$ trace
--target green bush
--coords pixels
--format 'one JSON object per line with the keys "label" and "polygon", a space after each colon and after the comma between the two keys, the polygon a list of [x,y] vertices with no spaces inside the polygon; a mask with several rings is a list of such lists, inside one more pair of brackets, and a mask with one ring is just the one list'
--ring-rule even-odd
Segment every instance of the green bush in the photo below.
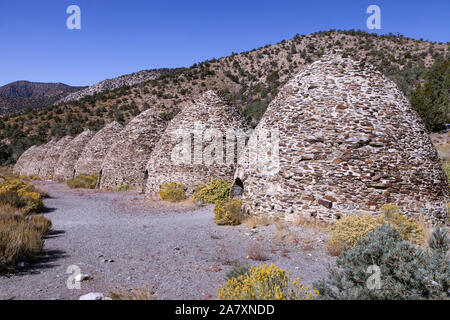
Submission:
{"label": "green bush", "polygon": [[[359,239],[356,246],[348,250],[343,250],[336,262],[336,266],[330,268],[328,278],[314,283],[314,287],[318,289],[321,297],[325,299],[343,299],[347,300],[372,299],[389,300],[404,299],[408,300],[425,299],[449,299],[450,271],[450,263],[447,254],[449,247],[449,240],[446,234],[436,227],[429,242],[429,249],[425,250],[404,240],[398,231],[388,224],[381,224],[375,232],[371,232],[365,237]],[[380,280],[378,288],[369,278],[375,272],[374,266],[380,269]]]}
{"label": "green bush", "polygon": [[132,186],[128,184],[123,184],[125,185],[122,185],[116,188],[115,190],[118,191],[127,191],[132,189]]}
{"label": "green bush", "polygon": [[162,201],[177,202],[186,199],[185,188],[186,187],[182,184],[173,182],[164,182],[162,186],[160,187],[159,194],[160,197]]}
{"label": "green bush", "polygon": [[231,184],[226,181],[217,179],[211,181],[209,185],[204,185],[197,189],[192,197],[196,201],[201,201],[204,203],[214,203],[217,201],[223,201],[228,199],[229,193],[231,186]]}
{"label": "green bush", "polygon": [[78,188],[93,189],[97,186],[98,176],[93,174],[91,175],[82,174],[74,178],[66,180],[66,184],[71,188]]}
{"label": "green bush", "polygon": [[237,199],[232,199],[224,201],[217,201],[214,210],[214,220],[217,225],[236,225],[240,224],[243,219],[242,201]]}

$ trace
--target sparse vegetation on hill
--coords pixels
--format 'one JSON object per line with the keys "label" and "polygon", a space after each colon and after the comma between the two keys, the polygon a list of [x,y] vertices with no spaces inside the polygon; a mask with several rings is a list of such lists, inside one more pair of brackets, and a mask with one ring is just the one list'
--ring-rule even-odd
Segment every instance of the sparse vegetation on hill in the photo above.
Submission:
{"label": "sparse vegetation on hill", "polygon": [[23,114],[0,119],[0,141],[4,141],[0,150],[0,159],[3,163],[14,162],[27,147],[48,141],[51,136],[59,138],[69,134],[74,136],[88,128],[95,131],[100,129],[108,122],[115,120],[121,123],[126,123],[141,112],[151,107],[157,109],[165,118],[170,119],[198,94],[210,89],[214,90],[230,103],[242,110],[253,125],[257,124],[271,100],[277,95],[279,88],[308,64],[318,59],[325,53],[335,49],[341,49],[345,55],[366,61],[378,67],[380,71],[395,81],[406,94],[424,80],[425,72],[440,58],[448,57],[449,44],[435,43],[412,39],[397,35],[387,35],[379,36],[360,31],[342,31],[330,30],[307,35],[297,35],[291,40],[284,40],[274,45],[269,45],[219,59],[215,58],[164,74],[154,80],[132,86],[125,86],[109,91],[105,91],[74,101],[52,106],[41,110],[34,110]]}
{"label": "sparse vegetation on hill", "polygon": [[448,58],[444,60],[438,59],[429,70],[427,70],[424,77],[425,81],[424,84],[418,83],[415,90],[411,91],[410,98],[412,105],[418,112],[424,121],[427,127],[431,131],[435,131],[445,129],[445,124],[450,123],[450,59]]}

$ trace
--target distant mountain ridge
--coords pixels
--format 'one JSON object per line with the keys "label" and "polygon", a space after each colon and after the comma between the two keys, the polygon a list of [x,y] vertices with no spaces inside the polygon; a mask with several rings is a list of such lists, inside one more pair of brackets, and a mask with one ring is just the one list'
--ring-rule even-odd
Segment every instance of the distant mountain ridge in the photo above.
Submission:
{"label": "distant mountain ridge", "polygon": [[91,96],[97,93],[109,90],[113,90],[120,87],[125,86],[131,86],[152,80],[156,79],[166,72],[171,69],[154,69],[152,70],[144,70],[137,72],[120,76],[115,78],[110,79],[106,79],[77,92],[74,92],[68,95],[56,102],[56,104],[62,103],[66,103],[70,101],[76,101],[81,99],[87,96]]}
{"label": "distant mountain ridge", "polygon": [[22,112],[30,108],[35,109],[51,105],[67,94],[83,89],[84,87],[76,87],[61,83],[44,83],[21,80],[10,83],[0,87],[0,116],[18,113]]}

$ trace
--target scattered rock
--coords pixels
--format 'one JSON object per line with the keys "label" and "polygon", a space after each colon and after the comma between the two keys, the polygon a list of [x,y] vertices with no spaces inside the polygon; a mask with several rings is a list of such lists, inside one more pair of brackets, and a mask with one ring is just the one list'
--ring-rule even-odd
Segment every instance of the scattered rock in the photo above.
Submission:
{"label": "scattered rock", "polygon": [[111,298],[106,296],[102,293],[94,292],[92,292],[81,296],[79,299],[80,300],[112,300]]}

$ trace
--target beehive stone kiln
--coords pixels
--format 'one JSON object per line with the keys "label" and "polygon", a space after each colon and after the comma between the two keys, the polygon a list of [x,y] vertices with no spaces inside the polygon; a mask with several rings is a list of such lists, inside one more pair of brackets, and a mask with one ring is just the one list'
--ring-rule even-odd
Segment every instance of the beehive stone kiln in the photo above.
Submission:
{"label": "beehive stone kiln", "polygon": [[100,182],[99,187],[102,189],[111,189],[123,185],[142,186],[144,179],[144,174],[145,166],[154,147],[167,125],[167,121],[160,117],[156,111],[152,109],[148,109],[130,121],[120,133],[105,157],[100,174]]}
{"label": "beehive stone kiln", "polygon": [[[227,130],[233,133],[244,132],[249,128],[245,119],[237,109],[225,103],[212,91],[206,91],[195,102],[188,105],[172,120],[157,144],[148,162],[146,170],[147,180],[145,191],[147,196],[154,197],[164,182],[173,182],[182,183],[187,189],[187,195],[191,194],[200,185],[209,183],[213,179],[224,179],[232,182],[237,156],[237,141],[233,135],[226,136]],[[209,160],[205,158],[205,152],[214,142],[218,142],[218,149],[211,149]],[[227,146],[231,147],[233,151],[232,161],[227,161],[226,156]],[[182,145],[182,141],[187,141],[187,151],[181,147],[179,155],[175,150]],[[195,145],[199,145],[198,160],[194,159]],[[221,150],[220,161],[216,161],[215,156],[220,154]],[[194,140],[194,130],[198,135]],[[187,157],[182,162],[181,157]]]}
{"label": "beehive stone kiln", "polygon": [[42,162],[44,159],[47,153],[56,142],[57,141],[56,139],[52,139],[47,143],[43,145],[39,146],[33,150],[30,161],[24,167],[23,171],[20,175],[35,176],[39,176],[39,173],[41,168]]}
{"label": "beehive stone kiln", "polygon": [[117,122],[113,121],[95,134],[95,136],[87,143],[75,165],[75,176],[82,174],[99,174],[104,159],[108,151],[115,141],[118,135],[124,127]]}
{"label": "beehive stone kiln", "polygon": [[54,180],[61,181],[74,177],[75,172],[74,168],[77,161],[80,156],[82,151],[85,146],[95,134],[90,130],[85,130],[68,143],[66,147],[60,157],[55,167],[53,176]]}
{"label": "beehive stone kiln", "polygon": [[73,138],[71,136],[67,136],[62,138],[50,147],[40,165],[39,175],[38,173],[39,178],[46,180],[50,180],[54,178],[53,177],[54,169],[58,161],[64,150],[68,144]]}
{"label": "beehive stone kiln", "polygon": [[[362,211],[373,212],[386,203],[395,203],[408,215],[420,215],[433,222],[443,221],[447,213],[448,187],[447,180],[439,161],[437,153],[421,120],[406,98],[393,82],[386,78],[372,66],[335,55],[326,55],[289,81],[271,103],[252,136],[245,154],[235,174],[236,184],[243,185],[243,204],[246,211],[252,214],[265,214],[281,216],[288,220],[298,215],[316,216],[323,220],[332,220],[347,214],[354,214]],[[247,155],[255,153],[258,134],[265,130],[278,133],[279,166],[277,170],[265,170],[260,161]]]}
{"label": "beehive stone kiln", "polygon": [[35,149],[40,147],[33,145],[25,151],[22,154],[18,159],[15,164],[13,168],[13,172],[16,174],[21,175],[25,174],[24,171],[29,164],[31,162],[34,155]]}

